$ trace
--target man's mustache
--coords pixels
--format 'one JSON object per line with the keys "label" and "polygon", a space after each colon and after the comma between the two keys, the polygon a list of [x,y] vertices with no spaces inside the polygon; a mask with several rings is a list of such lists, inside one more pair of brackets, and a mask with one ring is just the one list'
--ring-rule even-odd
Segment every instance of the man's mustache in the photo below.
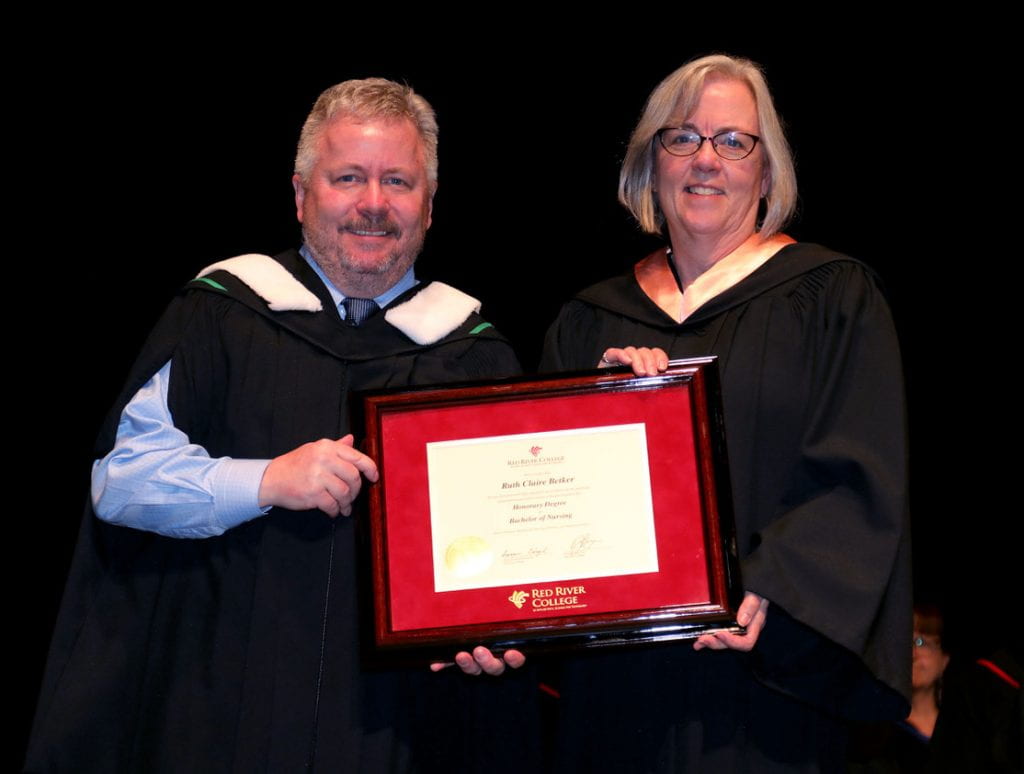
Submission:
{"label": "man's mustache", "polygon": [[349,232],[376,233],[385,233],[392,236],[400,236],[401,232],[398,224],[386,217],[378,219],[374,219],[362,217],[346,221],[342,225],[342,229]]}

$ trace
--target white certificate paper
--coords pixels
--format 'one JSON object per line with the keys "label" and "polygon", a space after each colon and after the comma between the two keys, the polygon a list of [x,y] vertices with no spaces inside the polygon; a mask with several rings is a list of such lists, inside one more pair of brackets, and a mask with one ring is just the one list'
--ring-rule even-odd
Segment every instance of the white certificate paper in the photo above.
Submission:
{"label": "white certificate paper", "polygon": [[658,572],[658,563],[645,425],[638,423],[573,430],[426,443],[435,591],[439,592],[574,579]]}

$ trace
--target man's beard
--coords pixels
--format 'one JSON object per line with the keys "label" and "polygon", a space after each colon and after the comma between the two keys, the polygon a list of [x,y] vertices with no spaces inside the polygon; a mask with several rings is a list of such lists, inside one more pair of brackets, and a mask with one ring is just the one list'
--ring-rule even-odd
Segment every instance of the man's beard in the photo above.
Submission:
{"label": "man's beard", "polygon": [[379,278],[394,274],[387,286],[380,288],[374,295],[379,295],[400,279],[413,263],[422,249],[426,229],[422,229],[403,244],[399,226],[388,219],[377,221],[366,219],[355,219],[344,224],[345,230],[366,231],[383,231],[397,235],[395,249],[385,255],[383,259],[372,262],[361,260],[357,254],[342,247],[339,230],[321,228],[316,224],[303,223],[302,230],[303,238],[314,259],[331,281],[340,289],[344,291],[346,287],[351,290],[368,285],[377,288]]}

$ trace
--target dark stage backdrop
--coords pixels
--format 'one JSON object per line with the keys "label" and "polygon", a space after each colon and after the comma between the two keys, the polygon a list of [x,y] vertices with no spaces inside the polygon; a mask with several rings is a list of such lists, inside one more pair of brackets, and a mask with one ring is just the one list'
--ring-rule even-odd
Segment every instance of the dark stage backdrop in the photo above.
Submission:
{"label": "dark stage backdrop", "polygon": [[13,560],[22,559],[8,634],[18,642],[15,706],[24,726],[16,729],[12,761],[19,760],[87,488],[92,439],[146,333],[175,289],[212,261],[247,252],[275,252],[299,243],[290,178],[294,146],[302,120],[321,89],[343,79],[379,75],[407,81],[435,105],[440,123],[440,186],[419,272],[461,287],[484,301],[484,314],[513,341],[527,370],[536,365],[544,329],[573,291],[623,270],[659,242],[639,234],[615,199],[619,163],[646,96],[664,75],[693,56],[721,49],[763,62],[796,153],[801,207],[789,233],[860,257],[880,273],[888,289],[903,343],[910,401],[916,574],[920,591],[945,602],[964,652],[981,653],[993,642],[1005,617],[1009,518],[1002,491],[1012,479],[991,444],[993,426],[1010,432],[997,352],[1007,353],[1011,331],[993,310],[1009,307],[978,280],[996,253],[994,229],[1010,204],[989,187],[997,161],[977,133],[998,125],[997,116],[976,117],[980,97],[953,87],[937,56],[904,50],[902,41],[791,47],[690,35],[663,49],[575,43],[554,36],[514,44],[444,43],[445,64],[424,44],[414,50],[387,43],[309,55],[255,47],[226,54],[219,43],[179,42],[173,47],[128,42],[91,49],[81,42],[59,82],[40,84],[23,116],[37,142],[11,151],[37,166],[26,177],[23,270],[16,336],[30,345],[17,355],[28,394],[7,404],[16,415],[8,448],[23,449],[29,471],[7,470]]}

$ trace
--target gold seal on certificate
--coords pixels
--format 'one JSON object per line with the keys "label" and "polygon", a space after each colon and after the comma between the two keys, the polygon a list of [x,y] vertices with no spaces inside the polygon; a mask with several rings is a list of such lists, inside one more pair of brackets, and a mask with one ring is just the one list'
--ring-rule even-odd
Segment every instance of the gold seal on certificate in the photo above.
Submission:
{"label": "gold seal on certificate", "polygon": [[493,561],[493,554],[486,540],[477,536],[464,536],[452,541],[445,552],[445,565],[448,571],[457,577],[464,578],[475,576],[488,569]]}

